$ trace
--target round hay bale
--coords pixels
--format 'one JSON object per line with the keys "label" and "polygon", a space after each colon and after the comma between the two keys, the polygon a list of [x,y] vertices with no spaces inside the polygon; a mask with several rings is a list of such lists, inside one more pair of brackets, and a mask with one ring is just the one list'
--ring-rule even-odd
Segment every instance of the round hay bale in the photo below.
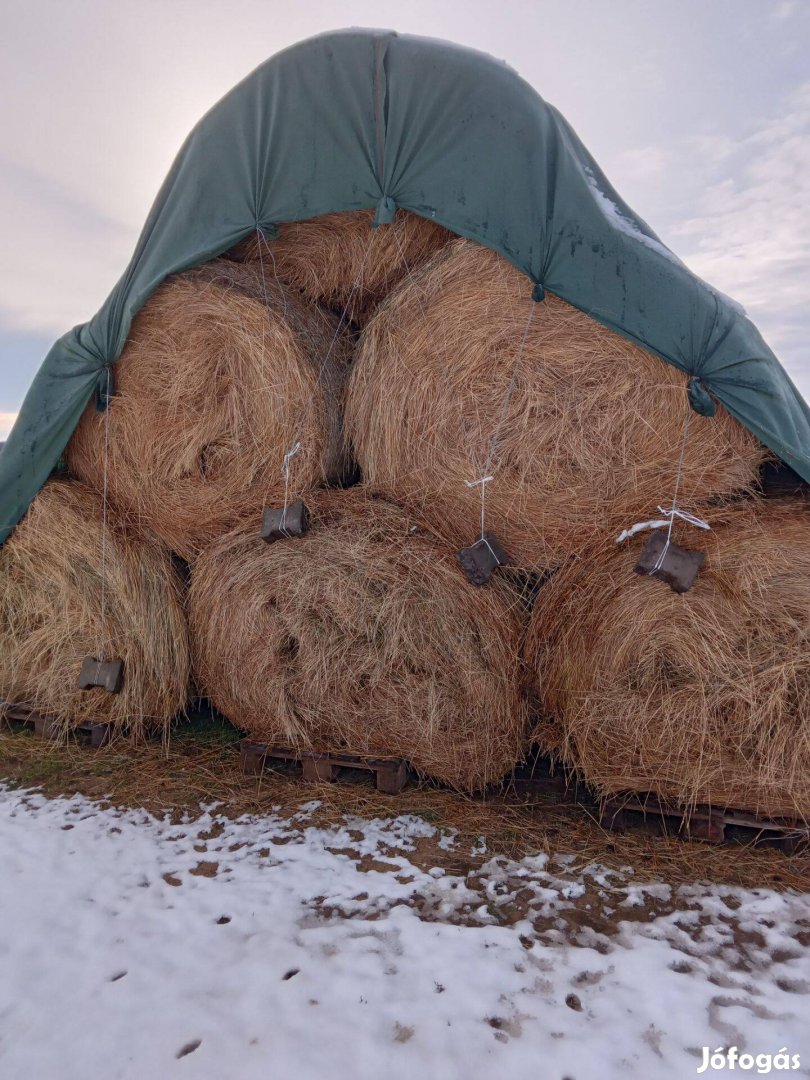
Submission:
{"label": "round hay bale", "polygon": [[[285,492],[281,469],[284,454],[298,440],[302,447],[292,461],[290,499],[321,483],[339,478],[347,465],[340,410],[349,352],[349,340],[338,332],[336,319],[296,298],[271,279],[264,283],[257,268],[218,260],[166,280],[147,302],[134,321],[128,343],[115,366],[116,392],[109,411],[109,496],[116,505],[154,531],[169,548],[191,561],[203,546],[245,514],[253,513],[258,530],[262,504],[279,504]],[[104,489],[105,418],[90,402],[65,454],[70,471],[97,491]]]}
{"label": "round hay bale", "polygon": [[[553,295],[533,305],[531,282],[498,254],[465,240],[455,241],[383,303],[361,336],[348,389],[346,426],[366,481],[393,494],[461,548],[480,536],[480,489],[464,485],[489,473],[495,478],[486,487],[487,529],[494,531],[516,565],[536,569],[553,567],[590,540],[595,531],[616,529],[651,516],[660,502],[672,499],[688,409],[686,376]],[[765,451],[755,438],[720,407],[714,419],[692,414],[680,488],[680,503],[695,506],[725,493],[754,488]]]}
{"label": "round hay bale", "polygon": [[[52,479],[37,496],[26,515],[0,551],[0,701],[23,703],[56,720],[65,731],[85,722],[111,722],[115,733],[127,731],[137,738],[154,728],[167,728],[171,720],[186,704],[190,670],[186,623],[182,608],[181,586],[170,557],[157,541],[140,535],[109,514],[105,557],[102,561],[102,507],[100,497],[79,483]],[[77,681],[85,656],[100,657],[101,650],[106,659],[123,659],[124,673],[122,692],[113,695],[101,689],[78,690]]]}
{"label": "round hay bale", "polygon": [[365,323],[381,300],[409,273],[421,266],[448,242],[453,234],[436,223],[402,210],[398,210],[394,222],[372,229],[373,210],[329,214],[307,220],[280,224],[278,239],[260,242],[258,235],[249,237],[229,253],[231,258],[258,261],[261,253],[267,277],[273,276],[299,290],[307,299],[325,304],[340,314],[346,310],[348,319],[360,325]]}
{"label": "round hay bale", "polygon": [[502,581],[477,591],[467,583],[455,559],[448,555],[399,508],[358,489],[319,493],[310,500],[311,529],[304,537],[266,546],[250,526],[238,529],[209,546],[194,566],[188,601],[195,677],[206,694],[233,723],[261,741],[307,749],[409,759],[418,770],[462,790],[480,789],[508,773],[524,749],[527,719],[521,692],[519,656],[522,623],[516,600]]}
{"label": "round hay bale", "polygon": [[678,596],[663,582],[632,572],[649,532],[620,545],[609,543],[586,554],[556,574],[540,591],[526,640],[526,660],[546,715],[534,734],[538,741],[582,772],[601,792],[650,791],[686,804],[709,804],[773,816],[810,816],[810,512],[803,502],[741,503],[728,509],[709,511],[712,533],[682,526],[673,530],[673,540],[707,555],[692,591]]}

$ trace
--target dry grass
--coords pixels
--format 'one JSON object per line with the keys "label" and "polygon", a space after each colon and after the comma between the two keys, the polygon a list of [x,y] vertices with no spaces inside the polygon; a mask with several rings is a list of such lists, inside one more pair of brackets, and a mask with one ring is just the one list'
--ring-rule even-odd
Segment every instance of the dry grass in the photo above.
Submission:
{"label": "dry grass", "polygon": [[524,748],[527,721],[520,683],[519,649],[523,623],[517,598],[501,580],[477,591],[467,583],[455,559],[445,553],[399,508],[356,488],[350,491],[316,493],[307,499],[313,520],[307,536],[266,547],[251,523],[221,539],[204,552],[193,569],[189,598],[189,615],[196,680],[203,691],[232,722],[263,741],[374,756],[405,756],[421,772],[464,790],[482,788],[509,771]]}
{"label": "dry grass", "polygon": [[688,804],[703,803],[748,810],[765,815],[810,817],[810,514],[804,502],[744,503],[708,514],[715,531],[706,533],[684,527],[676,531],[684,545],[706,551],[706,562],[691,592],[678,596],[663,583],[632,572],[647,532],[620,546],[608,541],[586,553],[557,574],[540,592],[527,639],[527,660],[548,716],[535,733],[540,742],[583,771],[586,780],[605,793],[629,790],[652,791]]}
{"label": "dry grass", "polygon": [[[189,678],[189,661],[186,625],[181,606],[180,585],[168,555],[157,542],[140,536],[112,517],[107,532],[104,613],[102,619],[102,513],[99,497],[78,483],[51,480],[35,499],[24,519],[0,551],[0,700],[26,704],[57,719],[66,730],[86,721],[112,722],[117,733],[127,730],[141,736],[146,728],[165,726],[185,704]],[[124,659],[123,692],[113,695],[99,689],[82,692],[75,687],[84,656]]]}
{"label": "dry grass", "polygon": [[[517,566],[542,568],[556,565],[587,542],[597,529],[613,530],[651,516],[659,502],[671,500],[688,408],[685,375],[553,296],[533,306],[530,281],[494,252],[458,239],[383,303],[361,336],[347,398],[347,430],[367,481],[392,493],[460,547],[479,536],[480,492],[464,485],[488,472],[495,476],[487,489],[487,527],[494,530]],[[715,418],[692,415],[681,485],[681,502],[692,507],[722,494],[754,487],[765,451],[751,435],[720,407]],[[516,362],[531,310],[535,308],[520,363]]]}
{"label": "dry grass", "polygon": [[452,234],[442,227],[414,214],[399,210],[393,223],[372,229],[373,210],[328,214],[308,220],[281,224],[278,240],[260,242],[258,235],[247,239],[230,252],[230,257],[252,261],[262,256],[267,271],[301,292],[308,300],[323,303],[340,313],[347,309],[347,317],[360,325],[364,324],[380,302],[408,272],[417,269],[451,239]]}
{"label": "dry grass", "polygon": [[[185,558],[192,560],[203,545],[249,512],[259,521],[263,502],[277,503],[283,492],[281,466],[284,453],[299,439],[302,448],[292,462],[291,497],[339,476],[346,466],[340,409],[350,343],[342,333],[335,339],[337,320],[297,299],[268,276],[264,282],[258,268],[217,260],[164,282],[135,319],[129,341],[115,368],[117,392],[109,412],[109,489],[112,500]],[[97,490],[103,488],[104,418],[90,403],[67,449],[71,472]]]}

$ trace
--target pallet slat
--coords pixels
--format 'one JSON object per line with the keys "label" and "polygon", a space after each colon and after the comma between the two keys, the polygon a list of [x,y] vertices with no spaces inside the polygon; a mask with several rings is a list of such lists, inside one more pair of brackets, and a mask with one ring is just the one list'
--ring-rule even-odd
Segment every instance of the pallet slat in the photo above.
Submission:
{"label": "pallet slat", "polygon": [[[27,706],[16,703],[0,702],[0,718],[33,726],[35,735],[43,740],[54,741],[64,732],[64,726],[53,718],[42,714]],[[111,740],[111,726],[107,723],[85,722],[71,729],[71,733],[85,736],[91,747],[96,749],[104,746]]]}
{"label": "pallet slat", "polygon": [[683,807],[649,793],[628,793],[602,799],[599,804],[600,825],[613,831],[623,832],[639,823],[650,822],[659,826],[662,832],[671,831],[689,838],[716,844],[726,842],[726,831],[729,827],[749,832],[754,843],[764,840],[775,843],[788,853],[793,853],[810,844],[810,825],[797,819],[775,818],[764,818],[748,812],[704,806]]}
{"label": "pallet slat", "polygon": [[[622,832],[648,824],[656,826],[659,831],[719,845],[728,840],[727,830],[749,833],[753,842],[769,841],[790,855],[810,846],[810,824],[797,818],[762,818],[748,812],[704,806],[684,807],[650,793],[628,792],[592,801],[588,788],[575,778],[553,772],[547,762],[540,760],[530,767],[519,768],[503,783],[504,793],[522,796],[541,795],[562,802],[597,803],[600,824],[611,831]],[[398,794],[408,781],[408,763],[403,759],[370,759],[348,754],[307,752],[280,745],[260,743],[247,738],[240,741],[240,762],[243,774],[260,775],[271,760],[301,763],[304,780],[308,782],[335,782],[343,769],[361,770],[374,773],[377,791],[388,794]],[[31,724],[37,737],[51,741],[65,729],[53,719],[23,704],[0,702],[0,720]],[[110,724],[88,722],[75,727],[71,732],[84,736],[90,747],[99,748],[110,742],[112,731]]]}
{"label": "pallet slat", "polygon": [[407,762],[403,759],[368,759],[346,754],[334,754],[299,751],[288,747],[259,743],[247,738],[240,743],[240,763],[243,772],[248,775],[260,775],[269,760],[300,762],[303,770],[303,779],[308,782],[334,782],[342,769],[346,768],[374,772],[377,790],[386,794],[398,794],[407,783],[408,771]]}

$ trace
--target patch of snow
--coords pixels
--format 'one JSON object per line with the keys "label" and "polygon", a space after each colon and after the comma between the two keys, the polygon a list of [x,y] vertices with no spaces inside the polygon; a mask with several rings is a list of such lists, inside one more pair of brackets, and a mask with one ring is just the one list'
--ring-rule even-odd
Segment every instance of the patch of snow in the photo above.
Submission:
{"label": "patch of snow", "polygon": [[634,220],[626,215],[607,193],[603,191],[592,171],[589,167],[583,165],[583,171],[587,182],[603,215],[615,228],[643,244],[682,268],[686,269],[685,264],[668,248],[659,240],[643,231]]}
{"label": "patch of snow", "polygon": [[723,292],[701,278],[688,268],[678,256],[659,240],[643,231],[632,217],[627,216],[608,194],[604,192],[590,168],[583,166],[583,171],[589,186],[602,213],[611,224],[622,232],[643,244],[679,267],[689,272],[691,276],[697,280],[717,299],[731,308],[739,314],[747,317],[747,311],[741,303]]}
{"label": "patch of snow", "polygon": [[[694,885],[675,890],[659,883],[627,885],[627,875],[565,858],[492,859],[467,875],[422,869],[407,857],[418,841],[442,835],[420,818],[346,819],[329,829],[309,824],[315,803],[286,820],[277,813],[229,820],[211,807],[180,825],[142,812],[103,809],[80,797],[53,800],[0,786],[0,1075],[4,1080],[283,1079],[371,1080],[384,1072],[387,1080],[563,1077],[660,1080],[695,1075],[705,1046],[735,1045],[755,1053],[774,1053],[785,1045],[810,1066],[810,966],[805,939],[810,903],[803,894]],[[609,935],[572,916],[598,917],[597,883],[612,897],[617,919]],[[645,907],[651,899],[667,913]]]}

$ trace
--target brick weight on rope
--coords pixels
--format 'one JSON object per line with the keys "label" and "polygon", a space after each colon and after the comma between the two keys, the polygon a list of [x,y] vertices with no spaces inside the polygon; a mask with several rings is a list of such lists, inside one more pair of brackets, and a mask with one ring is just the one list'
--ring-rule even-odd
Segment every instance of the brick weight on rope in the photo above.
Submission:
{"label": "brick weight on rope", "polygon": [[705,556],[703,552],[689,550],[667,540],[667,533],[663,530],[657,530],[649,537],[634,569],[634,573],[655,577],[669,584],[672,590],[677,593],[685,593],[691,589],[705,560]]}
{"label": "brick weight on rope", "polygon": [[290,478],[290,463],[301,448],[300,442],[296,442],[285,454],[282,465],[282,474],[285,482],[284,505],[280,508],[264,508],[260,534],[262,539],[268,543],[303,535],[307,532],[309,524],[308,510],[302,500],[288,501]]}
{"label": "brick weight on rope", "polygon": [[309,523],[309,514],[306,506],[302,500],[296,500],[283,508],[264,508],[260,537],[267,543],[273,543],[279,540],[287,539],[304,535],[308,531]]}
{"label": "brick weight on rope", "polygon": [[78,678],[77,685],[78,689],[85,690],[100,688],[111,694],[116,694],[120,692],[123,686],[124,664],[122,659],[104,661],[87,655],[83,661],[82,668]]}
{"label": "brick weight on rope", "polygon": [[491,577],[494,570],[509,563],[509,557],[493,532],[486,532],[480,539],[473,544],[457,552],[457,557],[466,576],[472,584],[479,586],[487,583]]}

